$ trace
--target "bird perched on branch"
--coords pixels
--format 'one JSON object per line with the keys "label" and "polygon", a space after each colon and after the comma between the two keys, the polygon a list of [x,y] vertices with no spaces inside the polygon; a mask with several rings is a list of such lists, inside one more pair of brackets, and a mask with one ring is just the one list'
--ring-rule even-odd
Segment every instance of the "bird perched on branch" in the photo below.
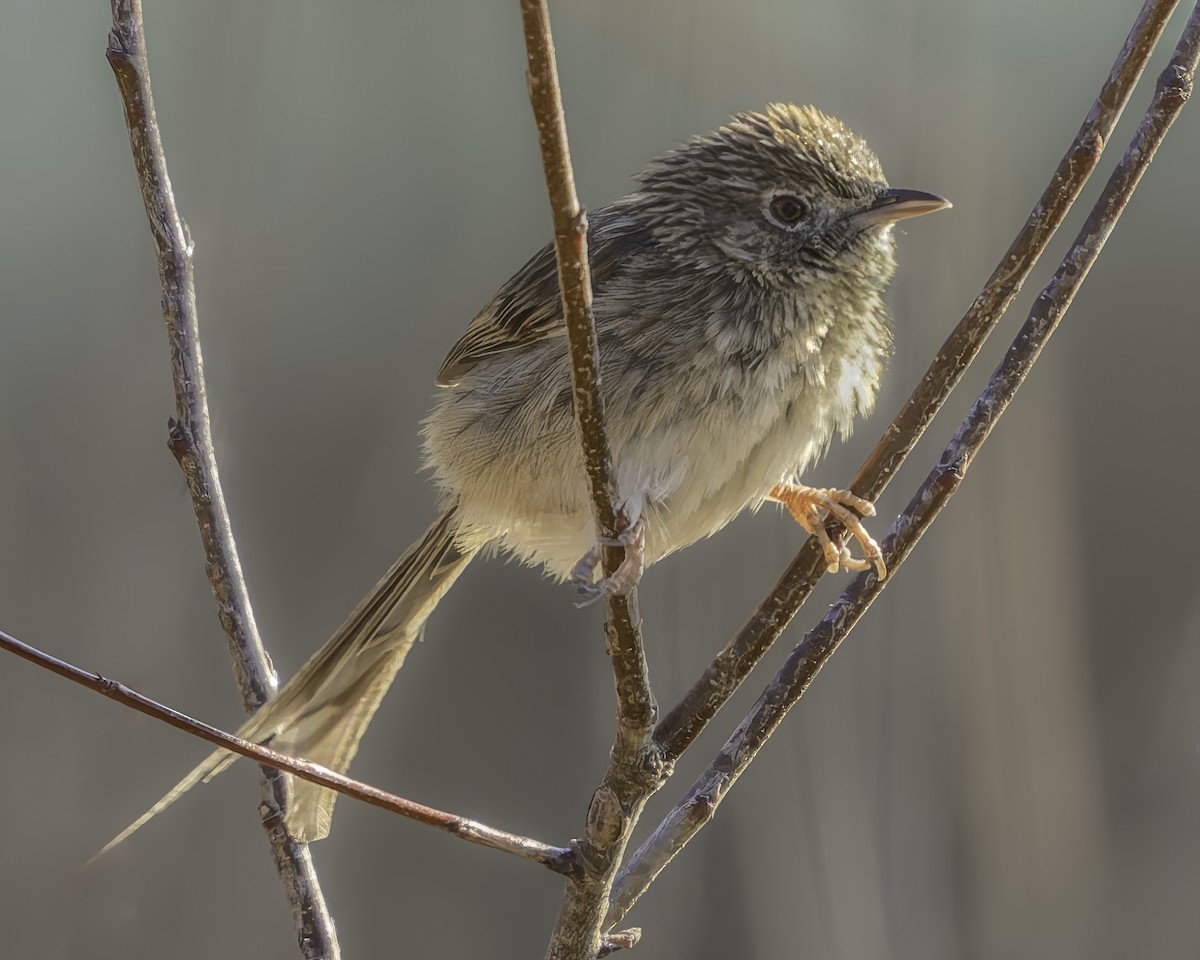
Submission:
{"label": "bird perched on branch", "polygon": [[[718,531],[743,511],[776,500],[821,541],[828,567],[885,571],[879,549],[858,518],[875,512],[871,504],[845,491],[804,486],[799,477],[824,453],[834,433],[847,435],[857,417],[871,411],[892,338],[883,293],[895,270],[892,223],[950,206],[941,196],[889,187],[875,153],[841,122],[810,107],[771,105],[763,113],[745,113],[650,164],[633,194],[590,213],[588,239],[607,428],[624,531],[626,560],[612,578],[596,580],[597,536],[573,415],[569,364],[553,246],[544,247],[499,290],[450,351],[435,380],[443,389],[424,425],[425,454],[439,490],[441,514],[421,539],[402,556],[327,643],[239,731],[241,736],[344,773],[374,712],[435,606],[476,553],[496,547],[575,585],[587,598],[630,589],[646,565]],[[297,780],[285,820],[292,835],[307,842],[328,834],[335,793]],[[236,756],[218,750],[107,847],[117,844],[197,783],[223,770]],[[828,514],[843,522],[863,556],[830,541],[823,527]]]}

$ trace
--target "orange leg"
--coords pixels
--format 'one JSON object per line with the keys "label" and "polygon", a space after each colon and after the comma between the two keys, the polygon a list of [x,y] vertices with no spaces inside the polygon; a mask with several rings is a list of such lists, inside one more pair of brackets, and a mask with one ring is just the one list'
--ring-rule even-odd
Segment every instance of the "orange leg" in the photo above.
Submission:
{"label": "orange leg", "polygon": [[[797,484],[777,484],[767,497],[786,506],[795,521],[811,534],[817,537],[825,556],[828,572],[835,572],[841,568],[859,571],[874,567],[880,579],[886,577],[886,569],[880,548],[863,525],[860,518],[875,515],[875,509],[872,503],[847,491],[827,488],[814,488]],[[825,521],[828,516],[836,518],[862,547],[865,555],[863,559],[853,557],[847,546],[834,544],[825,529]]]}

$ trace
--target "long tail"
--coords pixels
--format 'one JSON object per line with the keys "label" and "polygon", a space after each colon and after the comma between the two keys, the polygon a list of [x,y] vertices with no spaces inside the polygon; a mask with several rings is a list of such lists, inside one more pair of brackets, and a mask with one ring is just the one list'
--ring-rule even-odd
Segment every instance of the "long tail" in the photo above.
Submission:
{"label": "long tail", "polygon": [[[363,733],[433,609],[474,555],[475,550],[462,550],[456,543],[456,513],[452,507],[400,558],[334,634],[275,695],[237,731],[241,738],[269,744],[282,752],[309,759],[344,774],[354,756]],[[289,831],[296,839],[307,842],[327,836],[337,793],[295,778],[291,803],[284,814]],[[96,854],[97,858],[116,846],[198,784],[212,779],[237,759],[237,755],[218,749],[188,774],[158,802]]]}

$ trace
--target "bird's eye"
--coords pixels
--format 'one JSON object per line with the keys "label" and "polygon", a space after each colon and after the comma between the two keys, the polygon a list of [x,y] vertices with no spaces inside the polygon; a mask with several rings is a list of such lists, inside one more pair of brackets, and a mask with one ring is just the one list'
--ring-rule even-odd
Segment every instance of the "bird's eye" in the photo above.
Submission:
{"label": "bird's eye", "polygon": [[768,208],[771,215],[781,225],[789,227],[798,223],[809,211],[808,203],[798,197],[788,194],[779,194],[772,198]]}

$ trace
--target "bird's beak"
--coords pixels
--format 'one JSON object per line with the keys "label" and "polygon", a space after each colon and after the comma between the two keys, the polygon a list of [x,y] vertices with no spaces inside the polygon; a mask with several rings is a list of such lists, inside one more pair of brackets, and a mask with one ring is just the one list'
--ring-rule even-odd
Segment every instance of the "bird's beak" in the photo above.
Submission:
{"label": "bird's beak", "polygon": [[862,228],[873,226],[881,226],[901,220],[920,216],[951,207],[951,202],[940,196],[922,191],[904,189],[889,189],[882,192],[869,207],[853,215],[853,219]]}

